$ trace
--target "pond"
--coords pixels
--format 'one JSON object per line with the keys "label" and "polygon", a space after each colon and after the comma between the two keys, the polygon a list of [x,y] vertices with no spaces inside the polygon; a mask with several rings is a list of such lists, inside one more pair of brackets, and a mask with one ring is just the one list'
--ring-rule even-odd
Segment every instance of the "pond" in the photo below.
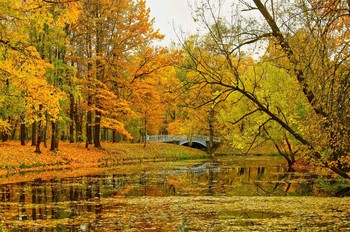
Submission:
{"label": "pond", "polygon": [[328,181],[326,177],[293,173],[287,173],[282,159],[277,157],[248,156],[250,157],[227,157],[215,162],[211,160],[145,163],[100,168],[95,174],[71,178],[62,178],[56,177],[48,180],[38,179],[28,182],[0,184],[0,231],[145,231],[263,231],[270,230],[283,231],[288,230],[311,231],[350,231],[350,198],[320,197],[322,183]]}

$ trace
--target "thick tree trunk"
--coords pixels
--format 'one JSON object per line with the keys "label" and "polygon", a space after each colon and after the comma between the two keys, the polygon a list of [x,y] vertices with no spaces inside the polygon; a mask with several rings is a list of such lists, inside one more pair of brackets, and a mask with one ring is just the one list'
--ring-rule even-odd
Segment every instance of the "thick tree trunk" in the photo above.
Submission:
{"label": "thick tree trunk", "polygon": [[21,145],[24,146],[25,144],[25,139],[26,127],[24,123],[22,122],[20,126],[20,137]]}
{"label": "thick tree trunk", "polygon": [[117,141],[117,134],[115,130],[113,130],[112,133],[112,143],[116,143]]}
{"label": "thick tree trunk", "polygon": [[31,140],[32,140],[31,146],[36,146],[37,142],[37,123],[36,121],[32,123],[32,136]]}
{"label": "thick tree trunk", "polygon": [[52,122],[51,127],[52,130],[51,135],[51,142],[50,151],[55,151],[58,147],[57,139],[58,141],[57,134],[57,126],[55,122]]}
{"label": "thick tree trunk", "polygon": [[100,130],[101,132],[100,128],[101,116],[101,112],[97,110],[95,112],[95,119],[94,136],[94,146],[97,148],[101,148],[100,137]]}
{"label": "thick tree trunk", "polygon": [[41,123],[40,121],[38,124],[38,132],[36,146],[35,152],[37,153],[41,153],[40,145],[42,141],[42,135],[41,135],[42,133],[40,132],[42,128]]}
{"label": "thick tree trunk", "polygon": [[2,133],[2,142],[4,142],[8,141],[8,137],[9,137],[7,133]]}
{"label": "thick tree trunk", "polygon": [[43,131],[43,143],[45,148],[47,148],[47,128],[45,125],[45,129]]}

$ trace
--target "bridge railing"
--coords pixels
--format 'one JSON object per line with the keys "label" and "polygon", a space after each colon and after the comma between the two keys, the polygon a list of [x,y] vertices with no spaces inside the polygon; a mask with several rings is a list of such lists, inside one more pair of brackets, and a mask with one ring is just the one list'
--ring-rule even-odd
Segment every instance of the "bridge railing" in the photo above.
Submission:
{"label": "bridge railing", "polygon": [[[183,141],[197,141],[195,140],[209,141],[209,136],[203,135],[193,135],[189,136],[185,135],[154,135],[150,136],[148,135],[146,140],[148,141],[161,142]],[[218,137],[214,137],[213,140],[215,142],[220,142],[220,138]]]}

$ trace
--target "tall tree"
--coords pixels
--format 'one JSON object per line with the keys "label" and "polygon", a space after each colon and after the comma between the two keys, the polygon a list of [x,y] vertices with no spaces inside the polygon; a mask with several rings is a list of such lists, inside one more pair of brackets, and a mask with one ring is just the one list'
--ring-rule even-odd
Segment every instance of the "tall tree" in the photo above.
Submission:
{"label": "tall tree", "polygon": [[[102,125],[106,126],[117,125],[118,128],[112,127],[108,128],[122,133],[129,138],[130,136],[123,127],[120,119],[124,116],[111,111],[108,102],[113,98],[117,105],[126,107],[128,105],[122,103],[127,98],[123,96],[128,92],[121,93],[121,89],[127,87],[134,78],[133,74],[135,64],[131,58],[142,52],[142,48],[150,45],[153,40],[163,38],[160,34],[152,28],[153,22],[149,17],[149,10],[146,8],[145,1],[115,0],[103,1],[95,0],[83,2],[84,9],[79,19],[75,34],[78,36],[75,39],[76,43],[85,44],[84,50],[80,51],[77,55],[83,58],[80,62],[82,72],[81,76],[86,90],[88,110],[87,115],[87,147],[90,142],[91,136],[91,126],[94,125],[94,147],[100,147],[100,131]],[[127,107],[124,111],[130,111]],[[117,111],[121,112],[124,110],[120,109]],[[115,120],[113,124],[111,120]]]}
{"label": "tall tree", "polygon": [[[243,1],[239,4],[234,5],[234,16],[227,20],[222,17],[221,10],[224,5],[223,1],[217,2],[218,8],[214,7],[214,2],[206,0],[196,12],[197,20],[206,27],[212,46],[208,48],[218,59],[222,59],[222,66],[212,65],[202,53],[197,53],[185,46],[190,63],[193,70],[203,77],[203,81],[209,84],[220,86],[223,90],[224,98],[232,94],[238,94],[238,99],[243,98],[249,101],[256,107],[257,111],[266,115],[267,120],[258,127],[262,128],[271,123],[278,125],[305,148],[304,153],[318,161],[322,166],[326,166],[342,177],[349,178],[347,157],[349,128],[347,119],[348,111],[347,105],[348,97],[347,59],[348,49],[348,44],[343,41],[347,39],[348,30],[346,26],[338,25],[341,21],[347,21],[348,11],[342,11],[348,4],[339,4],[336,15],[332,6],[331,11],[324,7],[325,1],[320,1],[322,8],[316,2],[300,1],[278,5],[275,1],[268,1],[263,4],[260,0],[255,0],[251,3]],[[287,71],[299,84],[298,91],[313,110],[309,112],[311,120],[307,125],[294,124],[286,115],[286,110],[281,109],[257,94],[258,85],[250,86],[241,70],[248,54],[253,54],[255,49],[263,44],[262,41],[268,41],[273,48],[265,55],[272,58],[275,64]],[[247,16],[244,12],[258,10],[266,21],[261,24],[254,18]],[[205,44],[208,38],[196,41],[197,44]],[[241,11],[245,16],[246,21],[237,13]],[[250,78],[259,78],[255,72]],[[251,116],[248,111],[244,117]],[[268,78],[278,78],[278,76],[272,76]],[[211,76],[210,80],[204,76]],[[219,25],[227,25],[223,28]],[[288,78],[287,74],[284,78]]]}
{"label": "tall tree", "polygon": [[[34,47],[33,45],[37,45],[34,41],[33,33],[42,31],[52,18],[48,11],[51,5],[41,1],[3,1],[0,8],[2,17],[1,38],[0,44],[2,51],[7,51],[2,58],[2,74],[8,78],[8,83],[12,85],[18,90],[14,95],[20,100],[18,105],[22,105],[22,111],[18,114],[21,118],[22,124],[26,123],[38,122],[40,134],[45,120],[43,117],[47,112],[51,117],[53,121],[58,119],[57,109],[59,109],[58,101],[63,97],[60,93],[53,90],[47,82],[46,77],[46,70],[52,66],[46,61],[44,61],[45,48],[38,46]],[[39,145],[35,151],[40,152]]]}

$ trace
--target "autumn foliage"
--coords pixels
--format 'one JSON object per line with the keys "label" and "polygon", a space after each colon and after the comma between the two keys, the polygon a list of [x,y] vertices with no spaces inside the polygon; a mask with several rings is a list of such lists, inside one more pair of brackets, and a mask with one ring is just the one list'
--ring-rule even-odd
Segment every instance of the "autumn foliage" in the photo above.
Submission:
{"label": "autumn foliage", "polygon": [[[182,147],[172,144],[151,144],[145,148],[142,144],[118,143],[103,143],[104,150],[92,147],[86,150],[83,144],[71,144],[67,142],[62,143],[59,150],[53,152],[48,148],[41,148],[41,155],[36,155],[30,145],[18,146],[18,142],[12,142],[0,143],[0,183],[5,182],[17,182],[27,180],[33,180],[37,178],[45,179],[54,178],[61,178],[85,175],[102,171],[110,166],[139,163],[145,163],[158,161],[169,161],[181,159],[198,159],[207,157],[206,153],[199,150],[186,147]],[[25,176],[20,174],[25,172]]]}
{"label": "autumn foliage", "polygon": [[[14,139],[20,138],[22,146],[30,138],[36,147],[35,151],[40,153],[42,143],[51,142],[50,151],[58,150],[60,139],[69,139],[70,143],[85,141],[86,147],[93,143],[96,148],[101,148],[101,140],[139,140],[142,135],[150,133],[158,133],[157,127],[151,126],[145,130],[145,117],[158,119],[148,125],[160,123],[164,113],[159,107],[160,99],[159,79],[167,68],[175,63],[176,52],[173,54],[166,49],[154,46],[153,42],[163,39],[163,35],[153,28],[154,20],[150,18],[148,9],[144,0],[134,1],[128,0],[116,1],[112,0],[108,1],[95,0],[91,1],[6,1],[0,3],[1,25],[0,47],[1,55],[0,64],[1,90],[0,104],[1,108],[0,131],[5,142],[10,136]],[[134,128],[127,128],[132,123]]]}
{"label": "autumn foliage", "polygon": [[[156,45],[164,36],[156,29],[145,0],[97,0],[67,1],[3,0],[0,5],[0,133],[3,141],[20,140],[20,144],[39,153],[46,153],[46,145],[52,153],[60,151],[60,142],[78,143],[86,148],[103,148],[102,143],[123,141],[142,142],[146,148],[148,135],[173,134],[209,136],[207,151],[214,154],[214,137],[220,137],[222,142],[245,154],[262,145],[273,147],[287,162],[290,168],[301,157],[311,165],[326,167],[345,179],[350,177],[349,142],[350,138],[349,81],[349,1],[302,1],[298,4],[293,2],[284,6],[270,1],[263,3],[259,0],[237,2],[237,12],[229,20],[220,16],[225,1],[215,1],[198,7],[193,16],[207,33],[186,37],[179,47],[165,48]],[[243,12],[258,11],[263,19],[259,21]]]}

